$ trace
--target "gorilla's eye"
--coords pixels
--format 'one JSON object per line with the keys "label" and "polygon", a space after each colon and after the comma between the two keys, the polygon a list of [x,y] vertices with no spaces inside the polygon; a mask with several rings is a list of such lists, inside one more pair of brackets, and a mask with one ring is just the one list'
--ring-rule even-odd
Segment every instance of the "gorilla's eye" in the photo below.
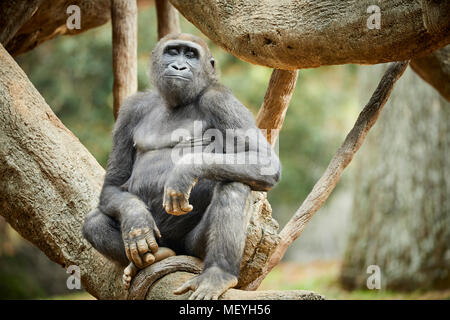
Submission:
{"label": "gorilla's eye", "polygon": [[185,54],[186,57],[192,59],[192,58],[196,58],[197,56],[195,51],[193,50],[187,50]]}
{"label": "gorilla's eye", "polygon": [[168,54],[171,55],[178,55],[178,49],[174,48],[169,48],[167,51]]}

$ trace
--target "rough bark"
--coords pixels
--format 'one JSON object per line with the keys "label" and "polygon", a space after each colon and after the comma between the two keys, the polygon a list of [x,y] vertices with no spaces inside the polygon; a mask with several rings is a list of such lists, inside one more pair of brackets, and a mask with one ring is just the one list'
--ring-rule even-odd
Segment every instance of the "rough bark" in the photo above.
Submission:
{"label": "rough bark", "polygon": [[[45,253],[51,260],[65,267],[75,265],[80,266],[82,285],[90,293],[99,299],[121,299],[127,296],[121,283],[122,269],[102,256],[85,241],[81,234],[81,228],[85,215],[97,205],[104,174],[104,170],[100,166],[74,135],[61,123],[6,50],[0,44],[0,213],[15,230]],[[277,223],[271,217],[271,210],[264,193],[254,191],[246,213],[250,215],[247,238],[238,286],[243,287],[255,279],[261,272],[278,242]],[[321,296],[311,293],[289,291],[253,293],[233,289],[223,297],[228,299],[309,298],[321,298]],[[156,297],[170,297],[172,287],[160,286],[165,282],[180,284],[187,274],[180,272],[173,272],[158,280],[159,285],[148,291],[147,298]],[[179,270],[185,270],[182,264]]]}
{"label": "rough bark", "polygon": [[266,138],[273,146],[277,139],[280,130],[281,130],[288,107],[293,94],[298,76],[298,71],[281,70],[275,69],[272,73],[263,103],[258,113],[256,120],[258,127],[267,133]]}
{"label": "rough bark", "polygon": [[[23,53],[32,49],[43,42],[51,39],[58,35],[71,35],[80,33],[104,24],[110,20],[110,0],[98,0],[94,1],[88,0],[44,0],[34,14],[23,25],[9,42],[6,47],[7,51],[14,56]],[[76,5],[80,7],[81,13],[81,29],[67,29],[66,22],[69,16],[66,12],[67,7],[71,5]],[[10,16],[4,12],[2,6],[0,6],[0,14],[3,18],[8,17],[8,21]]]}
{"label": "rough bark", "polygon": [[[426,55],[450,43],[449,24],[450,1],[416,0],[412,1],[392,0],[377,3],[381,10],[381,30],[371,30],[366,27],[368,17],[367,8],[375,3],[369,0],[358,0],[332,1],[328,0],[312,1],[307,0],[295,1],[242,1],[232,2],[221,0],[203,0],[194,2],[177,0],[171,0],[173,5],[211,39],[234,55],[250,62],[280,69],[294,69],[336,64],[353,63],[370,64],[403,60]],[[45,0],[36,12],[20,29],[6,47],[13,56],[30,50],[41,43],[61,34],[76,34],[106,23],[110,18],[110,0]],[[72,4],[79,5],[82,13],[82,28],[71,30],[66,29],[66,8]],[[2,11],[0,5],[0,14],[5,17],[9,16]],[[144,4],[149,2],[145,0],[138,0]]]}
{"label": "rough bark", "polygon": [[[426,85],[412,71],[407,71],[398,84],[385,111],[381,116],[376,127],[368,138],[356,162],[356,172],[354,188],[354,204],[347,248],[341,274],[341,281],[347,288],[366,288],[366,281],[370,274],[366,273],[368,265],[379,265],[381,273],[381,289],[388,290],[425,290],[435,288],[450,288],[450,149],[450,104],[440,97],[436,92]],[[383,72],[383,67],[374,67],[369,70],[365,68],[359,72],[362,96],[366,87],[373,85],[373,79]]]}
{"label": "rough bark", "polygon": [[173,33],[180,33],[180,27],[179,16],[177,10],[166,0],[155,0],[155,4],[157,13],[158,27],[158,39],[160,39],[166,35]]}
{"label": "rough bark", "polygon": [[419,76],[433,87],[446,99],[450,102],[450,45],[447,46],[424,57],[415,59],[411,61],[411,67]]}
{"label": "rough bark", "polygon": [[126,97],[136,93],[138,87],[137,80],[137,7],[136,0],[111,0],[111,8],[113,43],[113,64],[114,82],[113,86],[114,106],[113,105],[114,118],[117,119],[119,109]]}
{"label": "rough bark", "polygon": [[427,54],[450,43],[450,1],[442,1],[436,6],[433,1],[411,1],[397,0],[375,1],[381,10],[381,29],[367,29],[367,21],[371,14],[367,13],[367,8],[375,3],[371,0],[344,0],[340,1],[322,0],[315,1],[305,0],[294,1],[278,0],[259,1],[255,0],[249,1],[202,0],[194,2],[179,0],[170,0],[180,13],[195,25],[209,38],[232,54],[248,62],[281,69],[296,69],[348,63],[371,64],[393,61],[400,61]]}
{"label": "rough bark", "polygon": [[29,0],[23,1],[3,0],[0,4],[0,13],[3,18],[0,22],[0,43],[4,46],[12,39],[17,32],[23,25],[26,22],[34,15],[43,0]]}
{"label": "rough bark", "polygon": [[[160,299],[171,300],[188,299],[190,293],[186,293],[182,295],[174,295],[172,292],[186,281],[195,275],[200,273],[202,269],[202,264],[201,260],[187,256],[175,256],[164,260],[153,265],[138,274],[133,281],[128,297],[131,300],[151,299],[162,300]],[[326,299],[321,295],[313,292],[300,290],[278,291],[255,291],[253,292],[231,289],[221,296],[221,300],[319,300]]]}
{"label": "rough bark", "polygon": [[264,270],[261,276],[248,286],[249,289],[256,289],[264,278],[272,268],[280,262],[289,245],[299,237],[306,225],[312,217],[324,203],[337,184],[343,172],[361,146],[369,131],[376,121],[380,113],[388,99],[395,83],[401,76],[407,67],[409,61],[393,63],[383,76],[377,88],[369,101],[360,114],[354,126],[330,162],[326,170],[295,214],[286,225],[280,233],[281,239]]}
{"label": "rough bark", "polygon": [[65,267],[76,265],[80,266],[82,284],[88,292],[99,298],[118,298],[126,296],[121,284],[122,270],[96,252],[81,236],[81,227],[85,214],[97,205],[104,173],[103,169],[77,139],[60,121],[51,110],[20,68],[0,44],[0,213],[15,230],[45,253],[51,260]]}

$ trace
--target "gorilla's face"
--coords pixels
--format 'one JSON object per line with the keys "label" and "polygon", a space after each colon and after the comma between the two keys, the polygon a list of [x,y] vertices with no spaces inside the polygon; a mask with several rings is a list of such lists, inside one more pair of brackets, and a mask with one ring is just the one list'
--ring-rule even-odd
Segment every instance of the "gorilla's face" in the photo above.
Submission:
{"label": "gorilla's face", "polygon": [[152,81],[160,93],[166,100],[168,107],[175,107],[187,104],[195,100],[198,95],[215,79],[214,62],[208,51],[207,53],[202,46],[194,42],[190,41],[176,39],[165,41],[157,46],[152,55]]}

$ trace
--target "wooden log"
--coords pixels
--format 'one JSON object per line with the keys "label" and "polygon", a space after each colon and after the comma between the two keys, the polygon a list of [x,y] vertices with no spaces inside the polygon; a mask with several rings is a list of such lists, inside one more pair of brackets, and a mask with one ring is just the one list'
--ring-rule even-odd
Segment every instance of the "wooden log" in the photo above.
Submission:
{"label": "wooden log", "polygon": [[158,39],[160,39],[166,35],[173,33],[181,33],[178,11],[170,4],[168,0],[155,0],[155,4],[157,13],[158,29]]}
{"label": "wooden log", "polygon": [[125,98],[130,95],[136,93],[138,87],[137,84],[137,9],[136,0],[111,0],[111,12],[113,40],[113,64],[114,82],[113,86],[114,106],[114,118],[117,119],[119,109]]}

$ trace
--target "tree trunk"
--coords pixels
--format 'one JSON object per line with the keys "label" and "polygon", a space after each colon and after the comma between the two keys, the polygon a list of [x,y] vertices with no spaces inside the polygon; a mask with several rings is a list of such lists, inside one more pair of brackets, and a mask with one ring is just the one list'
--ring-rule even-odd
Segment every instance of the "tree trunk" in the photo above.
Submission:
{"label": "tree trunk", "polygon": [[155,0],[155,4],[157,13],[158,29],[157,27],[158,33],[158,40],[165,36],[171,33],[179,33],[181,32],[179,19],[179,15],[176,9],[166,0]]}
{"label": "tree trunk", "polygon": [[138,87],[137,78],[137,40],[138,36],[137,13],[137,7],[136,0],[111,0],[111,10],[113,42],[113,65],[114,81],[113,88],[114,104],[113,108],[114,118],[117,119],[119,109],[125,98],[137,92]]}
{"label": "tree trunk", "polygon": [[[346,288],[366,288],[367,267],[371,265],[379,265],[381,273],[381,288],[409,290],[428,289],[440,286],[450,288],[450,161],[450,105],[431,88],[423,83],[412,71],[408,69],[393,93],[385,112],[381,116],[376,127],[363,148],[357,162],[358,173],[356,179],[354,198],[353,220],[341,274],[341,281]],[[374,67],[369,73],[366,67],[359,73],[365,76],[362,82],[361,92],[365,92],[368,86],[373,87],[383,67]]]}
{"label": "tree trunk", "polygon": [[[0,213],[16,231],[39,248],[53,261],[65,267],[76,265],[80,267],[82,284],[89,293],[100,299],[124,299],[129,294],[124,290],[121,282],[123,270],[100,254],[82,238],[81,229],[85,215],[97,205],[104,174],[104,170],[100,166],[74,135],[64,126],[51,110],[20,68],[0,44]],[[249,217],[247,236],[238,287],[244,287],[260,275],[279,239],[277,234],[278,224],[271,218],[271,209],[266,199],[265,193],[253,192],[246,212]],[[181,263],[157,280],[158,286],[145,287],[143,297],[148,298],[178,298],[171,294],[172,287],[160,283],[180,284],[186,277],[186,267]],[[229,299],[269,299],[273,298],[290,299],[315,299],[323,297],[314,293],[301,291],[249,292],[234,289],[227,292],[223,297]],[[142,271],[146,280],[146,274],[151,275],[153,269],[163,269],[167,262],[163,260]],[[169,261],[185,261],[180,255]],[[189,272],[188,276],[192,276],[197,272]]]}

